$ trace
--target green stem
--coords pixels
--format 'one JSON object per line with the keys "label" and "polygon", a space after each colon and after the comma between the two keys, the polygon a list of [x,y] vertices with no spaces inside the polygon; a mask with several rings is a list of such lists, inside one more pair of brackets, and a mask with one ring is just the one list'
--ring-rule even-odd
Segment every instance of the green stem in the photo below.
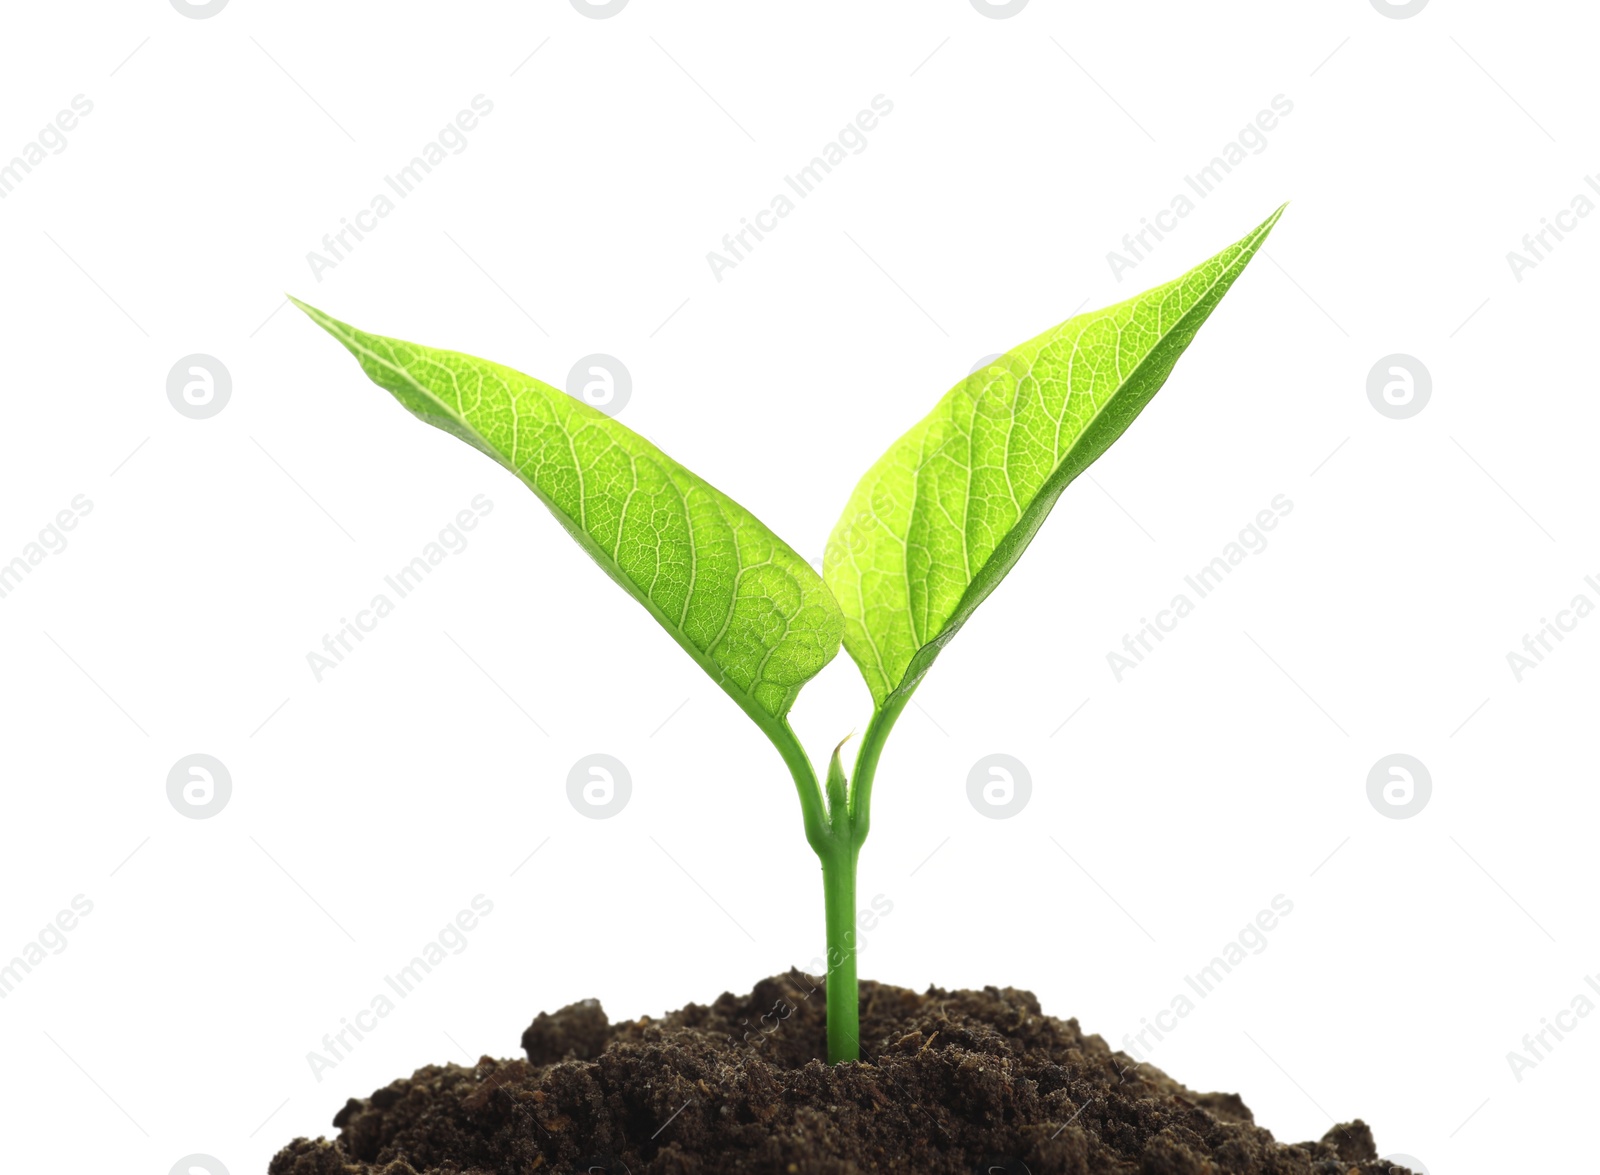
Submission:
{"label": "green stem", "polygon": [[822,790],[811,762],[786,719],[774,723],[763,723],[762,728],[780,753],[789,769],[796,786],[801,805],[807,841],[820,856],[831,842],[828,816]]}
{"label": "green stem", "polygon": [[832,852],[821,856],[825,901],[827,949],[826,1002],[827,1049],[829,1064],[859,1059],[859,991],[857,974],[856,927],[856,878],[859,847],[840,841]]}
{"label": "green stem", "polygon": [[823,865],[828,949],[827,1002],[828,1063],[832,1064],[860,1058],[856,926],[856,881],[859,852],[869,832],[871,791],[883,745],[909,698],[909,694],[892,698],[874,713],[862,738],[846,804],[830,803],[829,823],[835,840],[831,853],[819,853]]}
{"label": "green stem", "polygon": [[894,725],[910,698],[907,692],[889,697],[881,708],[876,709],[863,736],[851,783],[850,798],[850,820],[857,848],[864,842],[870,827],[870,807],[871,791],[883,746]]}
{"label": "green stem", "polygon": [[828,1058],[830,1064],[860,1059],[859,999],[856,932],[856,889],[859,852],[869,830],[871,789],[884,742],[908,700],[910,692],[892,697],[875,712],[864,734],[846,797],[842,779],[837,776],[838,750],[826,789],[820,784],[814,768],[786,720],[763,726],[790,769],[800,798],[807,839],[821,862],[824,886],[827,951],[826,991]]}

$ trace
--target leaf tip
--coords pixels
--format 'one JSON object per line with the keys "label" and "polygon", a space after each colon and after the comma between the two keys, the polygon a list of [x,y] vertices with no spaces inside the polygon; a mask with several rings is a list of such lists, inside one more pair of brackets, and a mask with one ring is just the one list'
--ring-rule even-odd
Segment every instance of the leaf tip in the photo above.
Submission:
{"label": "leaf tip", "polygon": [[325,312],[287,293],[285,297],[317,325],[348,349],[351,348],[351,339],[355,332],[348,324],[334,318]]}
{"label": "leaf tip", "polygon": [[1263,237],[1272,230],[1288,206],[1289,201],[1285,201],[1265,220],[1258,226],[1257,233]]}
{"label": "leaf tip", "polygon": [[344,332],[354,333],[355,328],[314,306],[286,293],[289,301],[303,312],[314,322],[343,343],[346,338]]}

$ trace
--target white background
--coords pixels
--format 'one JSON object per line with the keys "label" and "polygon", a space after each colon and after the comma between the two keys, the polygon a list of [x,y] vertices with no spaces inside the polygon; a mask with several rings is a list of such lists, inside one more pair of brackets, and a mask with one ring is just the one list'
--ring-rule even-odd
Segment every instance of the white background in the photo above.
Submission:
{"label": "white background", "polygon": [[[740,712],[570,543],[532,495],[475,451],[416,423],[281,298],[286,289],[363,328],[498,359],[560,385],[579,355],[616,354],[635,380],[622,419],[743,502],[814,558],[860,472],[980,357],[1184,271],[1292,200],[1274,234],[1130,433],[1067,495],[1012,577],[943,655],[885,754],[860,890],[894,902],[862,955],[863,975],[914,987],[1015,984],[1119,1046],[1278,893],[1295,911],[1149,1058],[1195,1088],[1237,1090],[1279,1139],[1304,1140],[1356,1115],[1435,1173],[1573,1168],[1593,1101],[1600,1022],[1585,1021],[1518,1083],[1506,1059],[1600,969],[1591,903],[1597,620],[1587,620],[1519,684],[1505,656],[1600,572],[1593,522],[1593,217],[1517,282],[1505,254],[1583,190],[1594,142],[1593,14],[1575,2],[1528,10],[1449,0],[1397,21],[1361,1],[1030,5],[1013,19],[986,19],[968,3],[648,4],[594,21],[563,0],[450,6],[236,0],[211,20],[143,2],[11,6],[5,18],[0,158],[19,150],[80,93],[94,109],[0,204],[7,412],[0,442],[0,556],[9,561],[79,493],[94,507],[0,606],[6,723],[0,957],[18,952],[78,893],[95,908],[0,1005],[0,1093],[10,1166],[129,1171],[159,1173],[195,1151],[250,1173],[295,1134],[322,1134],[341,1103],[426,1063],[512,1055],[533,1013],[596,995],[615,1019],[707,1000],[820,953],[821,887],[781,762]],[[478,493],[495,503],[479,530],[338,669],[315,682],[305,656]],[[1105,657],[1279,493],[1295,504],[1269,541],[1120,684]],[[478,893],[495,907],[455,955],[319,1083],[305,1059]],[[894,111],[739,267],[714,280],[705,257],[880,93]],[[480,93],[494,111],[344,262],[315,279],[305,257]],[[1294,112],[1121,283],[1105,257],[1280,93]],[[843,654],[803,694],[794,721],[816,756],[868,717],[867,691]],[[1367,371],[1393,351],[1417,356],[1433,375],[1433,399],[1414,419],[1389,420],[1367,402]],[[1035,790],[1019,817],[986,820],[965,797],[970,765],[997,750],[1027,763]],[[566,799],[567,770],[592,751],[626,763],[634,797],[616,819],[585,820]],[[1435,790],[1420,816],[1387,820],[1367,800],[1368,768],[1393,751],[1423,760]],[[197,751],[228,765],[233,798],[213,819],[185,820],[166,798],[168,768]],[[227,365],[233,398],[213,419],[186,419],[166,399],[167,371],[195,351]]]}

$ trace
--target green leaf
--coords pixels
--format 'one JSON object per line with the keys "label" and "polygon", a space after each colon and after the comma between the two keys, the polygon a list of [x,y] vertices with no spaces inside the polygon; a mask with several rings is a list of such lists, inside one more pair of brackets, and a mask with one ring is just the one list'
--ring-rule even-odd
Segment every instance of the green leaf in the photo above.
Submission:
{"label": "green leaf", "polygon": [[1282,208],[1246,237],[1178,279],[1108,308],[1077,316],[1013,350],[952,388],[930,414],[896,442],[859,482],[827,545],[824,576],[845,613],[845,648],[859,665],[878,708],[906,700],[944,646],[1016,563],[1064,489],[1117,439],[1158,391],[1196,332],[1263,243]]}
{"label": "green leaf", "polygon": [[841,759],[841,752],[851,736],[847,736],[836,745],[831,758],[825,785],[830,821],[841,823],[847,819],[848,801],[848,777]]}
{"label": "green leaf", "polygon": [[511,470],[540,498],[583,549],[655,618],[678,642],[769,734],[782,724],[800,689],[838,653],[843,622],[837,603],[812,567],[748,511],[616,420],[551,386],[497,363],[362,332],[296,300],[296,304],[354,355],[368,376],[420,419],[468,442]]}

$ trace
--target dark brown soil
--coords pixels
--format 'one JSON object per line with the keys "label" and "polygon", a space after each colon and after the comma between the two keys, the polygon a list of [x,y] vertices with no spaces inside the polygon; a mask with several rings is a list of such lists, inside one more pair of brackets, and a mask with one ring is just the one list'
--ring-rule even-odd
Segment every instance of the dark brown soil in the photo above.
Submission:
{"label": "dark brown soil", "polygon": [[800,972],[763,981],[747,998],[725,994],[709,1007],[692,1004],[663,1018],[611,1025],[595,1000],[539,1015],[522,1035],[527,1060],[481,1059],[475,1067],[429,1066],[347,1105],[336,1115],[337,1141],[297,1139],[271,1160],[269,1175],[861,1175],[884,1172],[937,1175],[1388,1175],[1392,1168],[1378,1160],[1369,1128],[1359,1121],[1336,1127],[1316,1143],[1278,1144],[1235,1094],[1197,1093],[1081,1032],[1076,1021],[1044,1016],[1033,994],[1009,988],[925,993],[863,981],[861,1021],[864,1062],[829,1067],[815,1059],[824,1053],[825,994]]}

